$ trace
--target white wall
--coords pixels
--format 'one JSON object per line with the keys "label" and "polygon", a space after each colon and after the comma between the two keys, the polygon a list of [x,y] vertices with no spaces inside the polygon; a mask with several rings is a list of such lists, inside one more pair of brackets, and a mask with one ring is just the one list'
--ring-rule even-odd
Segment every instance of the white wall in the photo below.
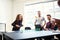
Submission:
{"label": "white wall", "polygon": [[24,12],[24,6],[25,0],[13,0],[13,13],[12,11],[13,15],[12,13],[13,17],[12,15],[13,20],[11,21],[15,21],[17,14],[22,14],[23,16]]}
{"label": "white wall", "polygon": [[26,0],[13,0],[13,19],[15,19],[17,14],[23,14],[24,12],[24,1]]}
{"label": "white wall", "polygon": [[[40,1],[40,0],[13,0],[13,19],[15,19],[17,14],[24,14],[24,5],[25,3],[34,3],[34,2],[37,2]],[[44,1],[44,0],[41,0]],[[14,20],[13,21],[14,21]]]}
{"label": "white wall", "polygon": [[6,23],[6,29],[7,31],[11,31],[12,29],[11,23],[15,20],[17,14],[23,14],[24,12],[24,1],[26,0],[0,0],[0,23]]}
{"label": "white wall", "polygon": [[12,18],[12,0],[0,0],[0,23],[6,23],[7,25],[6,24],[7,28],[7,31],[11,30],[11,26]]}

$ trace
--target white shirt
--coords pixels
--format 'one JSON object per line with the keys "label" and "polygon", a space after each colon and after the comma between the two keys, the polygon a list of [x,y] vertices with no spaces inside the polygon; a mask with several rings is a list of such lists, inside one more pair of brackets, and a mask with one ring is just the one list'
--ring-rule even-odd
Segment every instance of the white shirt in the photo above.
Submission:
{"label": "white shirt", "polygon": [[35,21],[37,23],[34,25],[41,25],[42,27],[43,21],[45,21],[45,18],[43,17],[37,17]]}

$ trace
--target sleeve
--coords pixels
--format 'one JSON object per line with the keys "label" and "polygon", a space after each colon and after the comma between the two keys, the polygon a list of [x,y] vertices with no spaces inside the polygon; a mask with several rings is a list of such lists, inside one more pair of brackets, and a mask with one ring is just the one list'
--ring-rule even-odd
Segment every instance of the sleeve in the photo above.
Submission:
{"label": "sleeve", "polygon": [[45,18],[43,16],[42,21],[45,21],[46,22]]}
{"label": "sleeve", "polygon": [[12,24],[12,26],[15,26],[16,25],[16,21],[15,20]]}
{"label": "sleeve", "polygon": [[55,25],[55,23],[56,23],[54,18],[52,18],[51,21],[51,23]]}
{"label": "sleeve", "polygon": [[34,20],[37,22],[37,19]]}
{"label": "sleeve", "polygon": [[37,20],[37,18],[35,18],[35,23]]}

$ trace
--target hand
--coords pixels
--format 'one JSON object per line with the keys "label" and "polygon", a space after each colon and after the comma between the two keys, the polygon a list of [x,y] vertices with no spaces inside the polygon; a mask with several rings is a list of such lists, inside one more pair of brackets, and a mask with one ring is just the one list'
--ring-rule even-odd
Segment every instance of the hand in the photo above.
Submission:
{"label": "hand", "polygon": [[16,25],[16,27],[21,27],[18,25]]}
{"label": "hand", "polygon": [[57,25],[57,23],[54,24]]}
{"label": "hand", "polygon": [[46,31],[49,29],[45,28]]}

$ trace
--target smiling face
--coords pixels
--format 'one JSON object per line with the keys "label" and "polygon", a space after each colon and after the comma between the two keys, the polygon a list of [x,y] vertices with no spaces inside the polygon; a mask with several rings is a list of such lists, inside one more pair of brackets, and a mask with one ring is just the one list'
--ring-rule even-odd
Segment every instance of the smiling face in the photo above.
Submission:
{"label": "smiling face", "polygon": [[51,20],[51,15],[47,15],[47,19],[50,20]]}

